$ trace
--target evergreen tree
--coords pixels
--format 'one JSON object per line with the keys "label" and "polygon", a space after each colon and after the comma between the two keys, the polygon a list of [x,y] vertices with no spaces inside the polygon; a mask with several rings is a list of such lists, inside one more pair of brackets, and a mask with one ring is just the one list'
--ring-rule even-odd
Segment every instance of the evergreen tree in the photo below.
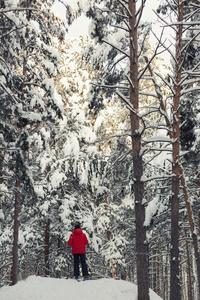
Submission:
{"label": "evergreen tree", "polygon": [[[198,244],[194,228],[195,228],[194,220],[190,200],[190,194],[187,188],[179,151],[179,143],[181,143],[184,150],[189,149],[194,142],[195,136],[191,129],[195,126],[195,122],[194,118],[187,118],[183,120],[183,117],[189,115],[189,112],[186,113],[185,107],[193,107],[192,103],[197,92],[198,94],[198,80],[196,70],[198,67],[198,63],[191,69],[191,61],[190,50],[194,42],[198,44],[197,38],[198,34],[193,34],[197,26],[195,19],[198,18],[198,11],[196,8],[196,1],[188,2],[178,1],[177,3],[171,1],[170,9],[167,4],[162,8],[165,13],[168,8],[171,12],[172,20],[174,16],[178,16],[178,25],[175,21],[172,26],[176,33],[176,38],[175,57],[171,53],[174,63],[174,71],[173,90],[174,94],[173,99],[173,127],[172,136],[174,141],[172,150],[173,154],[173,164],[172,169],[176,179],[172,181],[173,196],[172,199],[172,233],[171,242],[176,244],[171,252],[171,280],[170,299],[181,299],[180,288],[180,284],[177,280],[179,277],[179,243],[178,241],[180,232],[178,228],[179,223],[178,220],[180,216],[178,211],[180,195],[178,191],[179,187],[179,179],[180,177],[182,187],[184,194],[184,198],[189,221],[191,235],[193,243],[197,269],[198,285],[199,283],[199,269],[200,271]],[[187,134],[183,133],[184,127],[187,128],[190,133],[190,137],[188,138]],[[188,102],[188,95],[191,95],[192,101]],[[186,39],[183,39],[183,32],[186,32]],[[182,119],[183,123],[179,126]],[[182,135],[180,129],[182,126]],[[176,234],[176,242],[174,238]],[[182,115],[180,117],[180,111]],[[179,285],[179,291],[177,288]]]}
{"label": "evergreen tree", "polygon": [[[116,100],[121,98],[125,105],[130,111],[130,123],[128,132],[131,136],[130,144],[132,148],[131,152],[132,156],[133,164],[132,180],[134,188],[135,206],[136,234],[137,277],[138,281],[138,299],[149,299],[148,286],[148,244],[146,241],[146,229],[144,225],[145,215],[145,206],[144,182],[147,181],[143,179],[144,173],[143,168],[144,164],[144,157],[141,153],[148,153],[147,162],[150,158],[151,147],[144,149],[142,147],[142,137],[145,131],[153,127],[147,125],[147,118],[153,111],[158,113],[159,105],[155,100],[155,108],[143,107],[139,94],[145,93],[142,81],[148,73],[148,66],[155,56],[159,48],[159,43],[149,62],[145,62],[144,57],[146,53],[145,40],[150,28],[147,24],[140,22],[144,3],[138,9],[138,15],[136,12],[136,1],[123,2],[113,1],[105,1],[103,6],[95,2],[94,7],[89,10],[88,15],[92,17],[91,33],[98,45],[95,44],[94,50],[90,49],[91,61],[100,71],[100,75],[94,83],[94,90],[92,90],[91,103],[90,108],[94,110],[94,114],[102,108],[102,97],[99,90],[103,89],[105,97]],[[154,140],[159,142],[159,137]],[[150,95],[147,91],[146,97]],[[121,145],[125,146],[122,141]],[[147,140],[147,144],[151,142]]]}
{"label": "evergreen tree", "polygon": [[[12,276],[11,279],[13,285],[17,282],[18,270],[19,222],[24,213],[20,211],[23,206],[34,206],[33,196],[35,196],[31,171],[32,162],[30,158],[32,151],[29,144],[29,140],[34,131],[37,132],[43,122],[53,122],[56,117],[61,117],[61,108],[56,104],[54,94],[52,81],[50,78],[56,70],[59,59],[59,55],[52,47],[51,39],[53,34],[61,35],[62,31],[51,24],[50,1],[36,3],[32,1],[28,2],[18,1],[17,6],[13,7],[13,1],[1,1],[1,7],[2,9],[0,14],[2,27],[1,32],[1,97],[2,101],[1,110],[1,130],[3,141],[2,169],[9,174],[9,180],[5,178],[3,173],[3,184],[10,194],[10,205],[11,211],[14,206],[14,226]],[[7,197],[2,196],[4,202]],[[8,222],[5,226],[11,226]]]}

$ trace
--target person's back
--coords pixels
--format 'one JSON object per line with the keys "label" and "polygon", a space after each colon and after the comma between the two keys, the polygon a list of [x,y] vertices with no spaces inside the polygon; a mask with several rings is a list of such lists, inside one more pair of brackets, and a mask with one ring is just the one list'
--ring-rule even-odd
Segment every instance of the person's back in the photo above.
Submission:
{"label": "person's back", "polygon": [[74,232],[72,233],[68,242],[68,245],[71,246],[72,246],[72,254],[81,253],[86,253],[85,247],[88,243],[88,241],[86,235],[83,233],[81,228],[75,228]]}
{"label": "person's back", "polygon": [[78,278],[79,274],[79,257],[81,261],[82,271],[84,278],[87,279],[88,277],[88,272],[86,263],[85,259],[85,255],[86,251],[85,246],[88,245],[88,241],[86,236],[85,234],[80,227],[80,224],[76,224],[75,228],[68,241],[68,245],[71,246],[72,246],[72,253],[74,257],[74,275],[76,279]]}

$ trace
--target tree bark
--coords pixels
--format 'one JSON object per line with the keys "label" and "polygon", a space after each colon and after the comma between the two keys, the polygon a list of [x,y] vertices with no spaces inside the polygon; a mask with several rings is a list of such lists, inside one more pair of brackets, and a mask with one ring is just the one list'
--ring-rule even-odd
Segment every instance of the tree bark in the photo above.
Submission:
{"label": "tree bark", "polygon": [[[19,191],[20,183],[19,178],[16,179],[15,190],[15,194],[14,213],[14,224],[13,243],[13,251],[12,260],[13,260],[12,264],[11,283],[13,285],[15,285],[17,283],[18,279],[18,243],[19,225],[19,219],[18,221],[19,213]],[[19,162],[19,158],[17,154],[16,161],[16,173],[18,178],[19,176],[19,167],[20,169]]]}
{"label": "tree bark", "polygon": [[49,249],[50,233],[50,220],[48,219],[45,226],[45,247],[44,251],[45,267],[45,276],[49,276],[50,272],[49,267]]}
{"label": "tree bark", "polygon": [[175,94],[173,98],[173,117],[172,140],[173,141],[172,148],[172,187],[171,210],[171,241],[170,264],[170,300],[181,300],[180,278],[179,247],[179,194],[180,160],[180,109],[181,79],[181,69],[182,57],[181,53],[182,47],[182,32],[183,12],[183,5],[182,0],[178,0],[178,21],[176,41],[176,50],[175,81],[174,90]]}
{"label": "tree bark", "polygon": [[187,286],[188,300],[192,300],[192,286],[191,271],[191,267],[190,258],[189,247],[187,239],[187,234],[185,230],[186,243],[186,247],[187,259]]}
{"label": "tree bark", "polygon": [[130,90],[130,101],[133,107],[134,111],[130,113],[131,130],[132,144],[132,154],[133,164],[134,184],[135,206],[136,232],[136,248],[137,268],[138,300],[149,300],[149,290],[148,269],[149,265],[148,248],[148,244],[146,241],[146,229],[144,225],[145,217],[145,205],[143,200],[144,196],[144,184],[142,180],[143,170],[143,163],[142,158],[140,154],[141,146],[141,135],[139,131],[140,127],[140,120],[138,115],[139,101],[139,91],[138,68],[138,57],[137,34],[136,4],[136,0],[129,0],[129,7],[130,15],[129,19],[130,31],[130,79],[131,83]]}

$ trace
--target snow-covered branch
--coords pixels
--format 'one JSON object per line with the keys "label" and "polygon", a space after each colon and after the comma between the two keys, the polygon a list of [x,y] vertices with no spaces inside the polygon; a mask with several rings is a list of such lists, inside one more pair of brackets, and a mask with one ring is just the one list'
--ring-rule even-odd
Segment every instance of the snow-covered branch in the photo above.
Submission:
{"label": "snow-covered branch", "polygon": [[140,118],[141,118],[141,115],[140,117],[134,109],[132,105],[129,100],[130,99],[128,99],[121,93],[117,91],[114,92],[126,103],[127,107],[131,112],[135,114]]}
{"label": "snow-covered branch", "polygon": [[[170,143],[172,142],[170,138],[164,137],[160,136],[162,137],[149,137],[148,139],[144,139],[142,143],[142,145],[145,145],[151,143],[159,143],[164,142],[164,143],[168,142],[166,143]],[[161,150],[161,148],[157,148],[160,150]]]}
{"label": "snow-covered branch", "polygon": [[184,44],[186,45],[182,47],[181,52],[183,52],[186,48],[190,47],[189,46],[196,38],[197,37],[200,35],[200,31],[198,32],[197,33],[197,34],[192,37],[188,42],[189,43]]}
{"label": "snow-covered branch", "polygon": [[10,92],[7,87],[1,82],[0,81],[0,85],[2,88],[7,94],[8,95],[9,95],[11,99],[12,99],[15,104],[16,102],[16,98],[15,100],[14,95],[11,94],[11,90]]}
{"label": "snow-covered branch", "polygon": [[13,11],[23,11],[27,10],[25,11],[29,10],[34,11],[32,10],[36,11],[40,11],[40,10],[34,7],[28,7],[30,8],[22,7],[12,7],[8,9],[0,9],[0,15],[1,13],[3,14]]}
{"label": "snow-covered branch", "polygon": [[158,98],[158,95],[153,93],[145,92],[140,92],[140,95],[148,96],[151,97]]}
{"label": "snow-covered branch", "polygon": [[193,87],[186,89],[182,90],[181,92],[181,96],[182,96],[189,93],[198,92],[200,91],[200,87],[196,86],[198,87]]}
{"label": "snow-covered branch", "polygon": [[122,0],[119,2],[123,2],[128,5],[128,1],[126,0]]}
{"label": "snow-covered branch", "polygon": [[[18,26],[15,24],[16,26],[16,27],[7,32],[5,32],[5,33],[1,35],[1,38],[5,37],[9,35],[13,32],[14,32],[23,28],[25,28],[29,25],[28,24],[24,24],[20,26]],[[10,21],[16,23],[13,21],[13,19],[7,16],[6,16]]]}
{"label": "snow-covered branch", "polygon": [[150,181],[161,180],[159,181],[164,180],[170,179],[175,175],[171,174],[173,175],[161,175],[157,176],[147,177],[144,175],[142,176],[141,181],[145,183],[149,182]]}
{"label": "snow-covered branch", "polygon": [[165,81],[165,78],[159,73],[155,72],[155,76],[156,74],[164,83],[170,90],[172,94],[173,95],[174,95],[174,91],[172,87],[169,82],[168,83],[166,79]]}
{"label": "snow-covered branch", "polygon": [[122,89],[129,90],[129,88],[125,86],[117,85],[106,85],[100,84],[90,83],[94,86],[96,86],[101,88],[105,88],[108,89],[106,88],[111,89]]}
{"label": "snow-covered branch", "polygon": [[4,59],[4,58],[0,56],[0,60],[4,63],[8,70],[10,71],[10,68],[7,63]]}
{"label": "snow-covered branch", "polygon": [[167,128],[165,124],[149,124],[151,125],[146,125],[146,129],[155,129],[159,130],[159,129],[163,130],[167,130],[166,131],[171,133],[171,131],[168,127]]}
{"label": "snow-covered branch", "polygon": [[200,76],[199,78],[189,79],[190,80],[183,79],[180,83],[181,87],[182,86],[190,84],[189,85],[191,84],[198,83],[200,82]]}

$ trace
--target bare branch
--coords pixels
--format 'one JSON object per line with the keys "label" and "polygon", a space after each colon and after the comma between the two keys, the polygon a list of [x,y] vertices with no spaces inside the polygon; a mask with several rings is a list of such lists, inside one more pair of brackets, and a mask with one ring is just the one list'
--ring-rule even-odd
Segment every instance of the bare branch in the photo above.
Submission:
{"label": "bare branch", "polygon": [[110,139],[129,136],[132,134],[129,132],[126,133],[116,134],[108,136],[106,136],[100,139],[96,140],[92,142],[87,143],[91,145],[95,144],[110,140]]}
{"label": "bare branch", "polygon": [[124,31],[129,32],[130,30],[124,27],[119,26],[115,25],[111,25],[111,27],[112,27],[124,30]]}
{"label": "bare branch", "polygon": [[158,95],[153,93],[145,92],[140,92],[140,96],[141,95],[152,97],[159,99]]}
{"label": "bare branch", "polygon": [[121,61],[127,57],[128,56],[123,55],[123,56],[119,58],[116,62],[114,62],[109,71],[111,72],[112,70],[115,66],[116,65]]}
{"label": "bare branch", "polygon": [[[153,11],[156,15],[165,25],[161,26],[164,27],[170,27],[170,24],[166,23],[168,22],[166,21],[162,18],[161,17],[154,9]],[[173,28],[175,32],[177,32],[176,28],[172,27]]]}
{"label": "bare branch", "polygon": [[123,2],[124,1],[118,0],[117,0],[125,9],[127,12],[129,17],[132,17],[132,15],[129,9]]}
{"label": "bare branch", "polygon": [[142,52],[144,48],[144,43],[145,45],[146,38],[148,35],[149,34],[147,30],[146,33],[143,38],[143,41],[142,41],[140,53],[139,52],[138,57],[140,57]]}
{"label": "bare branch", "polygon": [[121,49],[117,47],[111,43],[105,40],[102,41],[104,42],[117,50],[122,53],[129,58],[130,57],[128,53],[127,53]]}
{"label": "bare branch", "polygon": [[171,42],[171,45],[167,46],[169,47],[165,46],[164,42],[165,43],[165,41],[163,42],[162,43],[160,39],[158,39],[158,38],[153,31],[151,31],[154,36],[157,40],[158,41],[159,41],[161,47],[162,46],[168,53],[169,51],[169,53],[174,60],[175,62],[176,60],[176,59],[174,55],[170,49],[170,48],[172,44]]}
{"label": "bare branch", "polygon": [[129,83],[132,88],[133,90],[134,88],[134,87],[132,82],[129,76],[126,76],[127,79]]}
{"label": "bare branch", "polygon": [[125,19],[124,22],[128,28],[129,32],[131,31],[131,28],[129,24]]}
{"label": "bare branch", "polygon": [[161,51],[158,53],[157,52],[157,51],[160,46],[158,45],[154,53],[151,58],[147,64],[143,69],[141,72],[141,73],[138,78],[138,80],[140,80],[148,68],[149,65],[153,60],[156,56],[157,55],[162,53],[166,50],[165,49]]}
{"label": "bare branch", "polygon": [[124,19],[129,19],[129,17],[127,16],[116,12],[116,14],[115,12],[116,16],[118,16]]}
{"label": "bare branch", "polygon": [[141,6],[138,12],[139,12],[139,15],[137,20],[136,27],[137,28],[141,19],[144,8],[144,7],[146,0],[142,0]]}

